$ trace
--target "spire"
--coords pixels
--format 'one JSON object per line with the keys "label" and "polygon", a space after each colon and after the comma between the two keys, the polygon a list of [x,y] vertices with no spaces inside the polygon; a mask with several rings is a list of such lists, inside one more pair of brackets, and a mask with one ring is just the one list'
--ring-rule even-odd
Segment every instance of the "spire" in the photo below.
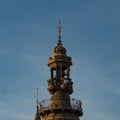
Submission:
{"label": "spire", "polygon": [[35,119],[33,120],[42,120],[40,118],[39,111],[39,107],[38,94],[38,87],[37,90],[37,94],[36,105],[37,111],[36,112]]}
{"label": "spire", "polygon": [[37,100],[36,101],[37,113],[39,112],[39,107],[38,96],[38,87],[37,89]]}
{"label": "spire", "polygon": [[58,25],[58,40],[57,45],[62,45],[61,37],[61,33],[60,35],[61,31],[61,25],[60,24],[61,22],[59,18]]}

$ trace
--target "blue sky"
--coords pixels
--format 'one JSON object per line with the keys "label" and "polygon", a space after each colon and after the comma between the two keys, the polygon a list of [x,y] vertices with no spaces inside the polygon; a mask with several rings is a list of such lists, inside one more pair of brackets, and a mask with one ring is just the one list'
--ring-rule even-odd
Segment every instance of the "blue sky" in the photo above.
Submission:
{"label": "blue sky", "polygon": [[81,120],[91,120],[95,119],[100,120],[119,120],[120,116],[120,46],[120,0],[0,0],[0,119],[7,120],[33,120],[36,109],[36,88],[39,87],[39,98],[40,100],[49,98],[50,97],[47,91],[47,79],[49,79],[50,75],[49,69],[47,65],[47,59],[52,55],[53,49],[56,45],[57,39],[57,29],[58,19],[61,18],[62,32],[61,34],[64,47],[67,49],[67,55],[72,56],[73,65],[71,68],[71,77],[74,83],[74,93],[70,96],[82,100],[84,114]]}

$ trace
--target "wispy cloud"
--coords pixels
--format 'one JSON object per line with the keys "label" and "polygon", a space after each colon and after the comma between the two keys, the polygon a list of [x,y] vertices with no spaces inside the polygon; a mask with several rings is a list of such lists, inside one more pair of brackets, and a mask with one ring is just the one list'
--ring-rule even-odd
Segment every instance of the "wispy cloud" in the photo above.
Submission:
{"label": "wispy cloud", "polygon": [[[100,65],[98,63],[97,65],[90,61],[82,61],[82,59],[80,64],[78,61],[77,65],[79,66],[75,66],[73,70],[72,68],[72,76],[74,84],[74,88],[73,89],[75,90],[73,94],[76,97],[81,97],[82,99],[84,115],[83,114],[82,120],[87,119],[98,119],[107,120],[111,120],[113,119],[112,115],[106,114],[106,111],[110,111],[109,108],[111,109],[113,107],[112,104],[113,101],[116,101],[115,106],[117,106],[117,102],[115,99],[119,97],[120,93],[120,89],[116,82],[111,78],[109,77],[111,72],[113,78],[114,77],[116,76],[113,76],[113,70],[117,70],[120,68],[117,66],[119,63],[114,64],[113,62],[111,69],[107,68],[104,70],[105,69],[101,69]],[[75,74],[74,72],[75,70]]]}
{"label": "wispy cloud", "polygon": [[[9,118],[9,120],[15,119],[20,120],[33,120],[34,114],[35,113],[30,113],[29,106],[30,104],[32,108],[30,108],[34,110],[33,107],[33,97],[32,100],[27,98],[18,98],[11,96],[10,96],[9,100],[5,101],[0,101],[0,108],[1,118],[3,117],[5,119]],[[15,109],[18,108],[17,110]]]}
{"label": "wispy cloud", "polygon": [[[14,119],[21,120],[33,120],[33,115],[27,114],[26,115],[25,111],[21,113],[14,111],[16,110],[5,109],[6,110],[3,109],[1,110],[0,111],[2,117],[3,115],[4,119],[10,118],[8,119],[10,120]],[[12,107],[10,108],[12,109]],[[17,106],[16,105],[16,107],[17,107]]]}
{"label": "wispy cloud", "polygon": [[24,60],[25,60],[32,63],[38,63],[40,61],[40,57],[28,54],[23,54],[22,56]]}
{"label": "wispy cloud", "polygon": [[[96,101],[91,100],[90,98],[87,98],[82,100],[84,101],[83,104],[83,111],[84,113],[82,119],[81,117],[82,120],[87,119],[91,119],[89,120],[95,119],[102,120],[100,119],[105,120],[112,120],[113,118],[114,117],[107,115],[109,114],[106,114],[103,112],[104,110],[103,111],[101,110],[99,105],[97,105],[98,104],[100,104],[98,101],[97,104],[96,103]],[[103,108],[106,106],[101,106]]]}
{"label": "wispy cloud", "polygon": [[49,72],[48,71],[47,62],[46,64],[47,60],[45,58],[39,55],[37,56],[38,55],[28,54],[22,54],[21,57],[25,65],[25,66],[32,67],[33,67],[35,72],[35,69],[38,74],[38,71],[40,75],[44,77],[47,77],[45,76],[49,74],[45,74]]}
{"label": "wispy cloud", "polygon": [[3,32],[3,29],[1,27],[0,29],[0,34],[4,33]]}
{"label": "wispy cloud", "polygon": [[7,54],[8,52],[8,50],[4,48],[0,48],[0,55]]}
{"label": "wispy cloud", "polygon": [[120,95],[120,87],[117,87],[113,89],[113,92],[118,95]]}

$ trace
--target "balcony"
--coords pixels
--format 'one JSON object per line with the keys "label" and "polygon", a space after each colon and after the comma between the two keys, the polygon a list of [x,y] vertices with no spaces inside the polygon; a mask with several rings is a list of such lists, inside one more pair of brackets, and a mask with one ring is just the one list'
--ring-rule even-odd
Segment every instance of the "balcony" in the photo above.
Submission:
{"label": "balcony", "polygon": [[[81,116],[82,112],[82,102],[79,100],[72,98],[71,97],[70,101],[72,109],[74,112],[79,112]],[[50,99],[46,99],[48,100],[43,100],[39,103],[40,107],[40,112],[46,112],[51,110],[50,107],[50,103],[51,103]]]}
{"label": "balcony", "polygon": [[51,103],[50,99],[45,99],[47,100],[41,100],[43,101],[39,102],[40,107],[40,111],[45,111],[50,110],[50,101]]}

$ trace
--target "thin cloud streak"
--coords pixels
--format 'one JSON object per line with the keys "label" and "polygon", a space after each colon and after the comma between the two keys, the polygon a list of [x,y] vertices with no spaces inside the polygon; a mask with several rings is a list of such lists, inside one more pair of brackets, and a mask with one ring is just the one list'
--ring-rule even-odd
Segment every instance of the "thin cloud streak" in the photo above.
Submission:
{"label": "thin cloud streak", "polygon": [[4,55],[8,53],[8,50],[4,48],[0,48],[0,55]]}
{"label": "thin cloud streak", "polygon": [[32,2],[28,0],[24,1],[11,1],[7,0],[7,2],[3,1],[0,2],[0,45],[0,91],[0,119],[7,120],[18,120],[24,119],[28,120],[33,120],[36,110],[36,88],[39,88],[39,100],[45,99],[49,99],[50,96],[47,90],[47,80],[50,76],[50,71],[47,65],[47,60],[52,54],[54,48],[56,44],[57,34],[57,27],[58,13],[60,17],[62,22],[62,28],[61,34],[63,45],[67,50],[67,55],[72,57],[73,66],[71,68],[71,76],[73,83],[73,88],[74,93],[70,96],[82,100],[84,115],[80,118],[83,120],[91,120],[95,119],[100,120],[109,120],[113,119],[115,120],[119,120],[120,116],[119,112],[120,104],[119,106],[120,96],[120,77],[119,73],[120,69],[120,46],[119,48],[120,42],[120,19],[119,13],[120,11],[119,2],[110,0],[106,1],[105,0],[97,1],[93,0],[81,1],[70,1],[69,3],[63,0],[59,1],[54,1],[54,5],[51,1],[46,4],[46,1],[32,1]]}
{"label": "thin cloud streak", "polygon": [[[26,120],[32,120],[32,119],[34,115],[34,113],[32,113],[30,114],[29,106],[31,105],[31,109],[33,109],[32,106],[34,104],[33,102],[33,98],[29,99],[27,98],[23,99],[19,98],[15,99],[17,98],[14,98],[14,96],[9,96],[9,101],[3,100],[5,101],[0,101],[0,109],[1,117],[5,117],[5,119],[9,118],[10,120],[14,119],[21,120],[21,119]],[[18,108],[16,111],[16,107]],[[35,108],[34,109],[35,111]]]}

